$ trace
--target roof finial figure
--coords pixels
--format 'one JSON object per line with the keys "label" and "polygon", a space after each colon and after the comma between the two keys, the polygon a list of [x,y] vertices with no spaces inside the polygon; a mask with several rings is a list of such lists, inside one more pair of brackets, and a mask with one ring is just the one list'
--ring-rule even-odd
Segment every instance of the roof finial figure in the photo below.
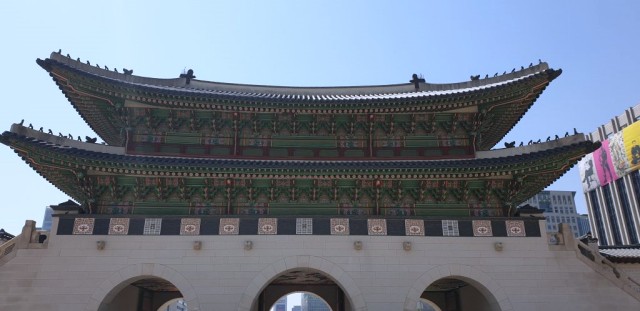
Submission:
{"label": "roof finial figure", "polygon": [[19,124],[20,125],[22,126],[24,122],[24,119],[22,119]]}
{"label": "roof finial figure", "polygon": [[489,76],[487,73],[484,78],[484,79],[488,79],[489,77]]}
{"label": "roof finial figure", "polygon": [[125,68],[123,68],[123,73],[126,75],[132,75],[133,71],[134,70],[129,70]]}
{"label": "roof finial figure", "polygon": [[118,73],[118,72],[117,68],[114,68],[114,72]]}
{"label": "roof finial figure", "polygon": [[533,66],[533,63],[530,63],[529,66],[529,68]]}
{"label": "roof finial figure", "polygon": [[87,60],[86,63],[87,65],[91,65],[89,60]]}
{"label": "roof finial figure", "polygon": [[41,132],[43,132],[43,127],[40,127],[39,130]]}
{"label": "roof finial figure", "polygon": [[58,51],[58,54],[61,54],[62,50],[60,48]]}
{"label": "roof finial figure", "polygon": [[30,122],[28,126],[30,129],[33,129],[33,126]]}
{"label": "roof finial figure", "polygon": [[514,67],[511,72],[512,73],[514,73],[516,69],[514,68],[516,67]]}
{"label": "roof finial figure", "polygon": [[105,64],[104,68],[105,70],[109,70],[109,69]]}
{"label": "roof finial figure", "polygon": [[578,133],[575,127],[574,129],[573,127],[574,135],[577,135]]}
{"label": "roof finial figure", "polygon": [[480,76],[480,75],[475,75],[470,76],[471,81],[479,80]]}
{"label": "roof finial figure", "polygon": [[86,136],[85,135],[85,139],[87,143],[96,143],[97,139],[98,138],[93,138]]}
{"label": "roof finial figure", "polygon": [[538,59],[540,65],[542,63],[541,59]]}
{"label": "roof finial figure", "polygon": [[79,63],[81,61],[79,57],[78,56],[77,60]]}
{"label": "roof finial figure", "polygon": [[525,67],[521,66],[520,70],[524,70],[524,68]]}
{"label": "roof finial figure", "polygon": [[48,133],[49,135],[53,135],[53,133],[51,129],[48,129]]}
{"label": "roof finial figure", "polygon": [[408,81],[412,83],[413,83],[416,91],[420,89],[419,83],[422,82],[424,83],[425,81],[425,79],[421,77],[418,77],[418,75],[414,73],[412,76],[412,80]]}
{"label": "roof finial figure", "polygon": [[191,80],[192,79],[197,77],[193,75],[194,71],[191,69],[189,69],[186,74],[180,74],[180,78],[186,78],[186,84],[189,85]]}

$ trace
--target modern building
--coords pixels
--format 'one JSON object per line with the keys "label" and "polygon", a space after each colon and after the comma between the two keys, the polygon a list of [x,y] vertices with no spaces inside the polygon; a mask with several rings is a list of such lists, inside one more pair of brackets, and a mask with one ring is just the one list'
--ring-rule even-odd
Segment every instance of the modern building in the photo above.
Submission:
{"label": "modern building", "polygon": [[547,232],[557,232],[563,222],[568,224],[575,237],[583,236],[589,232],[589,228],[581,225],[588,221],[586,216],[578,214],[575,203],[575,191],[542,191],[524,202],[519,206],[529,205],[544,210],[544,214],[546,221]]}
{"label": "modern building", "polygon": [[276,301],[271,310],[274,311],[287,311],[287,296],[285,295]]}
{"label": "modern building", "polygon": [[45,210],[42,223],[41,230],[49,231],[51,228],[53,220],[52,221],[53,209],[49,206],[45,208]]}
{"label": "modern building", "polygon": [[581,180],[590,218],[590,226],[593,235],[598,238],[600,245],[605,246],[636,245],[640,240],[640,175],[638,171],[640,164],[640,121],[640,104],[624,111],[621,115],[614,117],[608,122],[597,128],[597,130],[587,135],[587,139],[601,144],[600,148],[589,154],[579,162]]}
{"label": "modern building", "polygon": [[591,229],[588,214],[580,214],[580,217],[577,218],[578,224],[578,230],[581,234],[581,236],[586,234],[590,234],[591,233]]}
{"label": "modern building", "polygon": [[76,202],[54,212],[53,224],[46,240],[37,239],[34,221],[27,221],[20,235],[0,247],[0,309],[94,311],[156,309],[169,301],[182,298],[189,310],[265,311],[290,292],[307,292],[320,296],[333,311],[444,310],[636,310],[640,300],[640,265],[619,263],[605,258],[590,240],[578,241],[566,229],[549,235],[542,215],[516,216],[517,205],[543,190],[584,156],[600,146],[577,134],[545,142],[494,149],[560,72],[542,63],[494,77],[447,84],[429,84],[415,75],[410,83],[380,86],[332,87],[285,87],[232,84],[196,80],[192,69],[174,79],[155,79],[98,68],[54,51],[47,59],[37,61],[81,116],[106,144],[96,144],[97,137],[83,142],[15,124],[0,136],[0,142],[14,150],[27,164]]}
{"label": "modern building", "polygon": [[325,301],[316,295],[307,293],[302,293],[301,304],[302,302],[301,309],[303,311],[332,311]]}
{"label": "modern building", "polygon": [[[181,299],[176,301],[167,307],[166,311],[188,311],[187,306],[183,299],[182,301]],[[165,311],[163,310],[157,310],[160,311]]]}
{"label": "modern building", "polygon": [[303,311],[301,306],[293,306],[291,310],[292,311]]}

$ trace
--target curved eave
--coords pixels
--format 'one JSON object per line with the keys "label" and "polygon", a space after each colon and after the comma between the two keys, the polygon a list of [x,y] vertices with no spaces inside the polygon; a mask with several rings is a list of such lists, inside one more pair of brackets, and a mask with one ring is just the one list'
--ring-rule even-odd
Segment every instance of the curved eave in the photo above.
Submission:
{"label": "curved eave", "polygon": [[479,130],[482,139],[477,146],[477,150],[488,150],[492,148],[507,135],[522,118],[550,83],[562,73],[561,69],[553,71],[548,71],[546,79],[541,79],[538,83],[533,85],[531,90],[523,96],[512,99],[507,99],[503,101],[498,101],[490,102],[479,107],[479,111],[486,110],[488,115],[484,118],[494,118],[488,122],[483,122]]}
{"label": "curved eave", "polygon": [[587,141],[578,135],[547,143],[524,147],[484,152],[478,158],[457,160],[419,160],[389,161],[385,160],[353,161],[251,160],[156,157],[126,155],[122,148],[83,143],[38,132],[36,139],[35,135],[24,136],[35,132],[14,124],[11,132],[3,132],[0,141],[19,152],[23,159],[44,177],[77,200],[81,200],[71,187],[58,183],[69,179],[60,180],[56,171],[85,171],[100,174],[115,174],[152,177],[221,178],[289,178],[322,179],[326,178],[367,179],[377,178],[394,180],[407,179],[520,179],[524,185],[512,199],[524,200],[538,192],[562,175],[586,154],[594,151],[598,144]]}
{"label": "curved eave", "polygon": [[[109,145],[124,146],[123,124],[117,113],[117,105],[123,105],[126,99],[152,107],[184,109],[274,113],[292,112],[303,113],[394,113],[449,112],[472,107],[487,114],[482,118],[497,119],[498,123],[482,124],[478,131],[482,139],[477,144],[478,150],[489,150],[506,135],[521,118],[548,84],[560,74],[561,70],[549,69],[545,63],[493,78],[450,84],[436,84],[420,83],[420,91],[415,91],[413,84],[353,87],[283,87],[231,84],[201,81],[194,81],[187,86],[184,78],[172,79],[156,79],[122,74],[91,66],[63,56],[54,52],[48,60],[37,60],[39,65],[48,71],[61,90],[90,127]],[[76,85],[78,77],[82,79],[82,85]]]}
{"label": "curved eave", "polygon": [[[272,104],[285,103],[289,108],[302,107],[309,105],[318,105],[320,109],[327,105],[336,105],[343,104],[348,107],[358,101],[364,101],[368,103],[377,103],[389,100],[394,103],[405,101],[409,102],[422,100],[426,98],[448,95],[464,95],[505,85],[549,72],[556,71],[549,68],[547,63],[542,62],[536,65],[506,74],[490,78],[445,84],[419,83],[419,90],[414,89],[414,83],[408,83],[389,85],[333,87],[300,87],[236,84],[197,80],[193,79],[188,85],[185,78],[161,79],[129,75],[103,69],[99,67],[89,65],[54,52],[49,58],[38,62],[46,71],[51,71],[54,67],[58,67],[81,73],[104,82],[138,87],[142,90],[160,95],[168,95],[173,94],[177,97],[210,98],[222,100],[251,103]],[[330,106],[327,108],[337,108],[337,106]]]}
{"label": "curved eave", "polygon": [[[52,63],[47,60],[42,60],[38,59],[37,62],[41,67],[47,70],[58,87],[90,128],[102,138],[107,144],[115,146],[124,146],[125,142],[123,131],[124,125],[117,121],[118,117],[115,112],[115,104],[107,97],[101,96],[96,94],[92,91],[87,92],[78,88],[64,76],[53,71]],[[112,109],[104,109],[103,105],[110,105]]]}

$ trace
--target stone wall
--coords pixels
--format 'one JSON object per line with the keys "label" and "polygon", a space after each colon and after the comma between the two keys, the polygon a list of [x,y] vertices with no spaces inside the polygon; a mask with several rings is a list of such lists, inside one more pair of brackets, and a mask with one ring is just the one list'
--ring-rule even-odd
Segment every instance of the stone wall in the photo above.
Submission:
{"label": "stone wall", "polygon": [[[284,235],[168,236],[61,235],[50,234],[46,248],[21,248],[16,250],[15,257],[0,267],[0,310],[64,310],[73,311],[98,310],[100,303],[112,295],[115,289],[125,288],[131,281],[150,276],[162,278],[174,284],[181,292],[191,310],[248,311],[255,307],[257,296],[277,276],[296,268],[309,268],[324,273],[341,287],[353,310],[385,311],[392,310],[414,310],[420,296],[427,286],[442,278],[451,277],[462,279],[486,296],[494,310],[636,310],[640,302],[603,277],[582,261],[573,247],[549,247],[545,233],[540,237],[467,237]],[[363,243],[361,251],[353,248],[356,241]],[[411,241],[411,250],[405,250],[402,243]],[[251,250],[244,249],[247,240],[253,241]],[[194,249],[194,241],[201,241],[201,250]],[[57,231],[58,219],[54,219],[52,233]],[[98,250],[97,241],[104,241],[104,249]],[[502,251],[496,250],[495,242],[502,242]],[[540,227],[544,233],[545,223],[541,220]]]}

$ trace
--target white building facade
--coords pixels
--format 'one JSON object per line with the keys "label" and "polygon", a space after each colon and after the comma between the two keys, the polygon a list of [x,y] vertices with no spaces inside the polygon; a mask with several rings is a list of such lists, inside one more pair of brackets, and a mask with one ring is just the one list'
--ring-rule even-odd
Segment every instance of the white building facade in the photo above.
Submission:
{"label": "white building facade", "polygon": [[640,175],[638,170],[640,162],[640,121],[640,105],[624,110],[624,113],[613,118],[608,122],[597,128],[597,130],[587,135],[587,139],[603,143],[602,147],[588,155],[579,162],[580,176],[587,205],[593,235],[599,239],[599,243],[604,246],[623,245],[635,245],[640,242]]}
{"label": "white building facade", "polygon": [[542,191],[521,204],[520,207],[528,204],[534,207],[544,210],[544,215],[547,221],[546,226],[547,232],[557,232],[563,222],[568,224],[576,238],[586,234],[589,230],[580,224],[587,222],[587,216],[578,214],[574,198],[575,198],[576,191]]}

